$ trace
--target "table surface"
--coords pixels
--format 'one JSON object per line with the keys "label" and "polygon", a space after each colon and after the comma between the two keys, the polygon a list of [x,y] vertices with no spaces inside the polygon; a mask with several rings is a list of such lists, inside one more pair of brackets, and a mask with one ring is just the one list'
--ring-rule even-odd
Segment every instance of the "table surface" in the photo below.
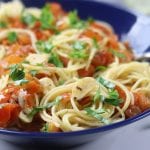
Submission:
{"label": "table surface", "polygon": [[[107,135],[104,137],[102,137],[93,142],[87,144],[76,148],[72,148],[72,150],[149,150],[150,148],[150,117],[148,117],[144,119],[132,124],[116,130],[111,133],[111,135]],[[0,150],[23,150],[27,149],[25,147],[24,149],[11,144],[7,143],[3,141],[0,141]],[[121,0],[104,0],[102,1],[114,3],[121,4]],[[34,150],[29,148],[28,148],[28,150]],[[51,148],[46,148],[49,149]]]}

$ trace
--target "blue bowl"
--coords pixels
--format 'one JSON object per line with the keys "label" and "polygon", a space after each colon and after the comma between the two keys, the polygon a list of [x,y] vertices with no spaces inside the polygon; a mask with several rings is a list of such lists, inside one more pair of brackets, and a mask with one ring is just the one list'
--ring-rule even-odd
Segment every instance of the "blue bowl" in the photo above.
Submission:
{"label": "blue bowl", "polygon": [[[128,125],[150,115],[150,110],[147,111],[136,116],[130,119],[120,122],[105,126],[87,130],[71,132],[59,133],[41,133],[37,132],[33,133],[29,132],[23,132],[7,130],[0,130],[0,139],[11,142],[11,143],[15,144],[19,144],[23,146],[34,145],[39,146],[43,145],[50,146],[74,146],[78,145],[83,144],[96,139],[100,137],[101,138],[107,134],[111,134],[111,132],[118,129],[120,127],[124,127],[122,126]],[[104,3],[92,1],[70,0],[59,0],[59,3],[61,3],[65,10],[69,11],[70,10],[77,9],[79,13],[79,16],[83,19],[85,19],[90,16],[98,20],[102,20],[107,22],[111,24],[115,30],[115,31],[119,36],[120,38],[123,34],[127,34],[135,23],[138,17],[134,14],[126,10],[109,5]],[[47,1],[48,0],[35,1],[37,0],[22,0],[26,6],[31,7],[31,6],[42,7]],[[147,38],[146,34],[144,38]]]}

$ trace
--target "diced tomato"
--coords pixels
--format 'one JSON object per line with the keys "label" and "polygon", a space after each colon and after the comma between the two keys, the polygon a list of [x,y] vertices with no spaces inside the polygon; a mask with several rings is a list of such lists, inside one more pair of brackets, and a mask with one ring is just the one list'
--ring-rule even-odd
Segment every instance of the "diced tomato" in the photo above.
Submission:
{"label": "diced tomato", "polygon": [[120,62],[129,62],[133,60],[134,58],[133,53],[129,50],[120,50],[118,51],[126,56],[124,58],[120,58]]}
{"label": "diced tomato", "polygon": [[15,55],[11,54],[13,55],[6,56],[4,59],[4,62],[5,60],[8,64],[12,65],[10,64],[17,64],[23,61],[24,59],[25,58]]}
{"label": "diced tomato", "polygon": [[65,105],[70,101],[71,97],[71,93],[65,93],[61,95],[62,97],[62,98],[61,102]]}
{"label": "diced tomato", "polygon": [[82,106],[84,106],[91,103],[91,97],[86,97],[81,100],[77,102]]}
{"label": "diced tomato", "polygon": [[125,99],[126,99],[126,95],[124,91],[118,86],[115,87],[115,88],[119,94],[120,98]]}
{"label": "diced tomato", "polygon": [[11,85],[13,84],[9,85],[0,92],[0,94],[2,97],[0,100],[0,104],[7,103],[16,103],[17,99],[18,92],[20,89],[20,87],[19,86]]}
{"label": "diced tomato", "polygon": [[150,109],[150,100],[147,96],[146,98],[146,95],[140,92],[136,93],[133,93],[135,102],[134,101],[134,105],[130,105],[128,109],[127,109],[125,113],[127,117],[128,118],[129,118],[141,113],[142,112],[148,109]]}
{"label": "diced tomato", "polygon": [[92,65],[90,65],[87,71],[85,68],[83,69],[78,70],[78,73],[80,77],[88,77],[89,76],[90,77],[91,75],[92,77],[95,71],[95,67]]}
{"label": "diced tomato", "polygon": [[61,129],[59,127],[55,127],[57,126],[53,123],[49,123],[48,127],[48,131],[51,132],[61,132]]}
{"label": "diced tomato", "polygon": [[101,36],[96,32],[95,32],[90,29],[85,30],[82,34],[81,37],[88,37],[92,39],[96,39],[97,41],[101,41],[102,40],[102,36]]}
{"label": "diced tomato", "polygon": [[49,39],[54,33],[52,30],[45,30],[35,29],[34,32],[38,40],[43,40],[44,41]]}
{"label": "diced tomato", "polygon": [[34,53],[35,51],[32,47],[31,45],[23,45],[25,46],[17,44],[12,44],[14,45],[11,45],[7,51],[7,55],[11,55],[12,53],[14,55],[15,54],[19,56],[23,56],[22,57],[26,56],[30,53]]}
{"label": "diced tomato", "polygon": [[27,108],[33,108],[35,105],[36,107],[35,96],[31,94],[27,94],[27,96],[26,94],[24,99],[25,99],[24,103],[25,101],[24,107]]}
{"label": "diced tomato", "polygon": [[31,45],[31,41],[30,37],[26,34],[21,34],[17,36],[19,37],[18,38],[19,44],[24,45]]}
{"label": "diced tomato", "polygon": [[100,51],[98,52],[97,52],[92,61],[92,65],[95,67],[102,66],[107,66],[113,62],[114,61],[114,57],[113,57],[112,53],[105,51]]}
{"label": "diced tomato", "polygon": [[11,26],[11,27],[16,28],[25,28],[25,25],[21,22],[20,18],[9,18],[9,22]]}
{"label": "diced tomato", "polygon": [[125,112],[126,118],[130,118],[135,116],[141,113],[141,110],[138,106],[132,105],[130,106],[129,107]]}
{"label": "diced tomato", "polygon": [[67,67],[69,60],[70,59],[60,56],[60,60],[62,61],[64,66]]}
{"label": "diced tomato", "polygon": [[117,42],[116,38],[112,37],[114,38],[109,38],[107,44],[106,45],[108,49],[112,49],[110,48],[114,49],[118,49],[118,40]]}
{"label": "diced tomato", "polygon": [[134,93],[135,105],[139,107],[141,110],[142,111],[144,111],[150,108],[150,98],[146,97],[146,95],[142,93],[138,92],[140,93]]}
{"label": "diced tomato", "polygon": [[25,91],[26,89],[28,93],[33,94],[38,93],[36,94],[42,93],[42,87],[38,81],[34,80],[31,81],[24,85]]}
{"label": "diced tomato", "polygon": [[59,3],[54,2],[50,4],[50,9],[55,17],[58,18],[63,16],[64,15],[64,11]]}
{"label": "diced tomato", "polygon": [[38,73],[37,75],[36,73],[36,78],[41,79],[45,77],[49,77],[49,75],[45,73]]}
{"label": "diced tomato", "polygon": [[92,24],[91,22],[91,26],[98,29],[102,31],[107,35],[109,35],[109,36],[113,34],[113,32],[108,28],[102,24],[100,23],[93,22]]}
{"label": "diced tomato", "polygon": [[5,127],[9,126],[9,125],[14,123],[17,119],[20,111],[21,109],[19,105],[17,104],[9,104],[11,103],[7,104],[1,107],[3,108],[0,108],[0,127]]}

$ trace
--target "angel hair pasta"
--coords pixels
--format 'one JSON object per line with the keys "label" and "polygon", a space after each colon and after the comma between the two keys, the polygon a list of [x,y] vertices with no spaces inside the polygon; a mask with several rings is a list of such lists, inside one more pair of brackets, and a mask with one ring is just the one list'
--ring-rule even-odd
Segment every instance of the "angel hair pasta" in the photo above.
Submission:
{"label": "angel hair pasta", "polygon": [[111,25],[101,21],[97,21],[92,18],[88,18],[82,21],[78,16],[77,9],[67,12],[57,3],[49,3],[41,8],[27,8],[21,3],[17,1],[13,1],[8,3],[1,3],[0,12],[0,127],[10,129],[25,131],[60,132],[82,130],[106,125],[121,121],[134,116],[150,108],[150,67],[148,63],[142,63],[134,61],[134,57],[131,48],[127,42],[120,42]]}

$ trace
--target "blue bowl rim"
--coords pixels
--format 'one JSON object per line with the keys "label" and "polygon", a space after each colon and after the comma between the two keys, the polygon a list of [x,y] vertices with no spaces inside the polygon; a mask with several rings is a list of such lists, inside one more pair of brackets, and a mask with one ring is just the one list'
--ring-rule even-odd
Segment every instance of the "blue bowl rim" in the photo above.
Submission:
{"label": "blue bowl rim", "polygon": [[[32,132],[16,131],[12,130],[0,129],[0,134],[14,136],[23,136],[33,138],[53,138],[60,137],[71,136],[75,136],[91,134],[98,133],[102,132],[107,131],[128,125],[146,117],[150,115],[150,110],[148,110],[140,114],[129,119],[127,119],[123,121],[115,123],[108,125],[103,126],[89,129],[77,131],[65,132],[52,133],[42,132]],[[85,3],[88,2],[92,3],[105,5],[111,7],[112,7],[121,11],[125,11],[124,12],[137,18],[138,17],[136,13],[126,8],[125,8],[104,2],[100,2],[93,0],[94,1],[88,0],[84,0]],[[78,1],[80,0],[75,0]]]}

